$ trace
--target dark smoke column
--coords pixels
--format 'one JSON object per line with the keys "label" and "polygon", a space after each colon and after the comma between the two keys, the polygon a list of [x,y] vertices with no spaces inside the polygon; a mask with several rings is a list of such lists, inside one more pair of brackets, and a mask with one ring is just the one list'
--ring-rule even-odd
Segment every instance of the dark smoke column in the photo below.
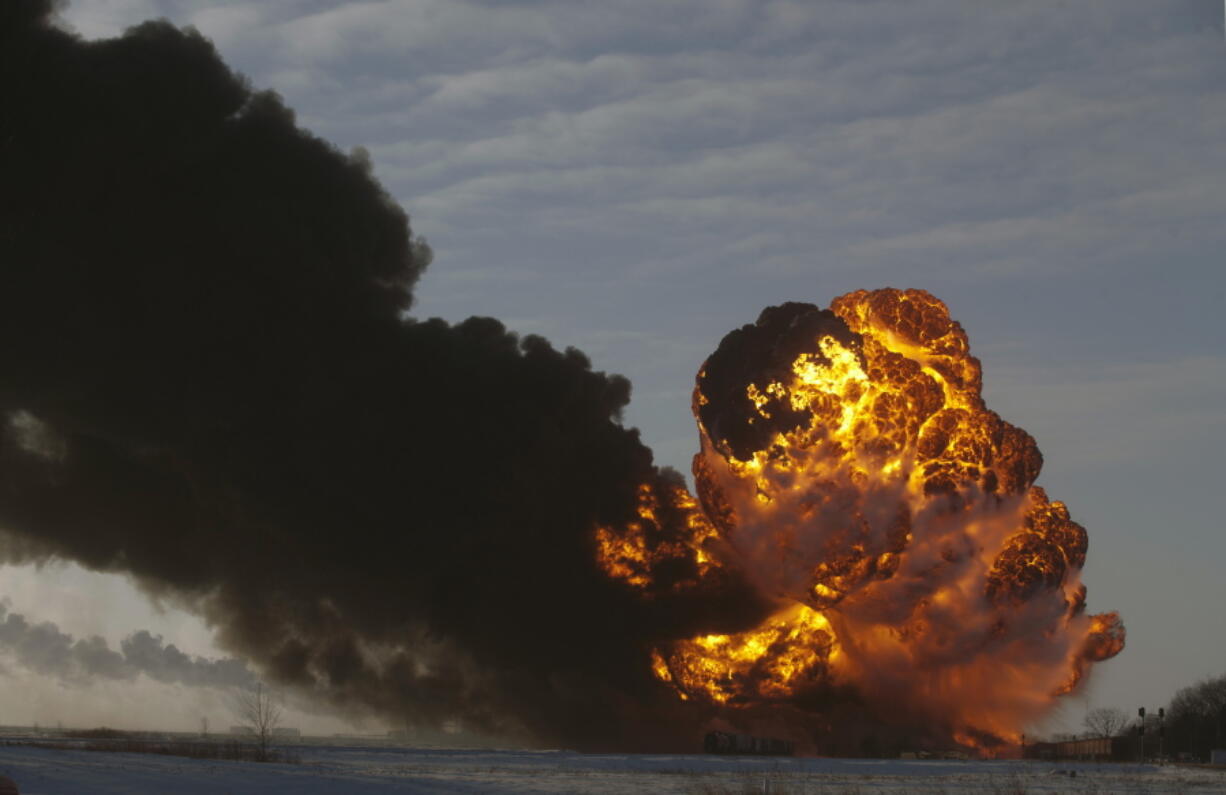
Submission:
{"label": "dark smoke column", "polygon": [[424,726],[459,717],[466,727],[572,746],[609,748],[662,742],[650,730],[665,720],[653,705],[673,701],[646,668],[652,643],[698,631],[708,604],[644,605],[598,573],[592,527],[633,518],[640,484],[674,482],[653,467],[650,452],[618,420],[631,391],[626,380],[594,371],[578,350],[556,351],[542,337],[517,337],[492,318],[473,318],[455,325],[404,318],[429,254],[362,158],[349,157],[295,125],[293,113],[272,92],[255,92],[221,62],[210,41],[162,22],[147,22],[110,41],[85,42],[55,27],[46,0],[10,0],[0,7],[0,396],[0,519],[6,561],[64,558],[94,569],[129,573],[150,592],[175,592],[216,625],[221,645],[252,660],[262,672],[350,708]]}

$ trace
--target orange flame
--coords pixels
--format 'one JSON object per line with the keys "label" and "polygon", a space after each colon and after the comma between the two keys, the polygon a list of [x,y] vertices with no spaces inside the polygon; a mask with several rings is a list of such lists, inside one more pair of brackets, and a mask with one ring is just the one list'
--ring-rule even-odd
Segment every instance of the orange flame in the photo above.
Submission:
{"label": "orange flame", "polygon": [[[682,589],[724,567],[741,571],[778,608],[758,626],[745,632],[675,641],[655,649],[651,670],[683,699],[700,699],[730,708],[780,702],[801,703],[806,695],[835,685],[853,687],[865,707],[883,720],[943,725],[949,738],[1011,739],[1081,681],[1087,666],[1120,652],[1125,632],[1116,613],[1087,617],[1081,575],[1088,538],[1064,506],[1033,485],[1043,462],[1032,437],[986,408],[981,397],[982,373],[963,330],[940,301],[924,291],[890,289],[842,295],[825,311],[800,303],[767,309],[757,323],[730,334],[698,373],[693,403],[702,443],[693,467],[700,504],[681,487],[642,486],[636,522],[596,529],[597,559],[607,575],[647,595],[660,584],[659,567],[685,559],[694,577],[670,585]],[[683,530],[669,534],[659,519],[668,510]]]}

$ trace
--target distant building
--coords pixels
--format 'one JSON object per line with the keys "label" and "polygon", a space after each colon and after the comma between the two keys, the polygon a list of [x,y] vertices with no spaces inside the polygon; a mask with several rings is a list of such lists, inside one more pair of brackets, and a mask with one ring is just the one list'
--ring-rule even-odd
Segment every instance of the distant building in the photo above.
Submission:
{"label": "distant building", "polygon": [[249,726],[231,726],[229,732],[231,735],[242,736],[255,736],[255,730]]}

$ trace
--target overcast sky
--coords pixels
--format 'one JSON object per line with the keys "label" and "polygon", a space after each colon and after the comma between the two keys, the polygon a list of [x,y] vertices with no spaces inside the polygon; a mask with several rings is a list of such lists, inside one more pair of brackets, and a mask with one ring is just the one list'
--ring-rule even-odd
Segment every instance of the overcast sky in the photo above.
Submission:
{"label": "overcast sky", "polygon": [[[688,401],[694,372],[727,331],[753,320],[764,306],[786,300],[820,303],[855,288],[922,287],[945,299],[984,365],[988,406],[1035,436],[1047,462],[1039,482],[1090,531],[1086,577],[1091,611],[1120,609],[1129,631],[1126,652],[1098,669],[1084,697],[1066,707],[1065,724],[1075,728],[1086,705],[1161,706],[1179,686],[1226,671],[1226,539],[1220,507],[1226,434],[1226,183],[1226,48],[1219,0],[1026,0],[857,0],[809,2],[726,0],[592,2],[415,0],[351,3],[316,0],[73,0],[64,21],[87,38],[110,36],[153,16],[199,28],[255,86],[279,91],[304,126],[346,150],[360,145],[436,255],[417,291],[416,316],[494,315],[514,329],[584,349],[598,369],[625,374],[636,386],[628,415],[662,463],[686,470],[697,443]],[[150,629],[191,654],[218,655],[201,623],[169,606],[158,613],[121,580],[69,568],[52,571],[6,570],[0,591],[29,621],[51,620],[73,635],[101,634],[114,645],[137,629]],[[109,710],[193,729],[209,704],[151,707],[173,696],[173,686],[135,681],[89,686],[22,673],[0,678],[0,721],[104,720]]]}

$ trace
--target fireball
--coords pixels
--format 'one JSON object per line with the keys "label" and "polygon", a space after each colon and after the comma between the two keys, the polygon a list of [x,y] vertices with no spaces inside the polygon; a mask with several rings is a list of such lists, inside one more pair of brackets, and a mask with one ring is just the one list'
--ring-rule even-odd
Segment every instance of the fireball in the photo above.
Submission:
{"label": "fireball", "polygon": [[[774,610],[757,626],[735,634],[712,634],[666,642],[652,651],[651,670],[680,697],[735,711],[778,704],[806,709],[816,693],[848,689],[878,722],[932,726],[962,744],[1015,741],[1024,727],[1077,687],[1090,664],[1112,657],[1124,647],[1124,629],[1117,614],[1086,615],[1086,590],[1080,578],[1087,554],[1087,534],[1064,506],[1035,485],[1043,459],[1032,437],[987,408],[981,396],[982,372],[965,333],[941,301],[924,291],[887,289],[848,293],[824,309],[800,302],[765,309],[756,322],[729,333],[699,370],[692,398],[701,444],[692,464],[698,500],[677,485],[645,484],[640,491],[637,521],[596,529],[597,560],[605,574],[650,600],[666,588],[684,591],[726,571],[738,571]],[[682,566],[687,578],[662,576]]]}

